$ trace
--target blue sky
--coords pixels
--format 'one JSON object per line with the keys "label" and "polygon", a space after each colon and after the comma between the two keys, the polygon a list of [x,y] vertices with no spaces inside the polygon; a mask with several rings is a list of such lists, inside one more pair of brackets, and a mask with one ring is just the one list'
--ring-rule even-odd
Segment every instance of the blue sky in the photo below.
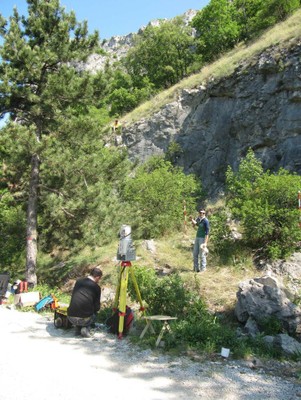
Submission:
{"label": "blue sky", "polygon": [[[78,21],[88,20],[89,31],[91,32],[97,29],[101,39],[109,38],[116,35],[125,35],[131,32],[137,32],[140,27],[155,19],[170,18],[180,15],[189,9],[201,9],[208,4],[211,0],[61,0],[61,5],[66,7],[66,12],[74,10]],[[0,0],[0,13],[7,19],[12,13],[13,8],[15,5],[21,14],[26,13],[27,8],[27,4],[26,0]]]}

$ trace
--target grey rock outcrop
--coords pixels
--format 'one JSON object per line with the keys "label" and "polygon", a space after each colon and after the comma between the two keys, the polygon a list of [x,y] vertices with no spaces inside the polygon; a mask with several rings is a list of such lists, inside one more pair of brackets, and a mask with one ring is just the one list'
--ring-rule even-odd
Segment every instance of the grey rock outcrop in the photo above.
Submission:
{"label": "grey rock outcrop", "polygon": [[263,339],[267,346],[272,348],[272,347],[276,348],[280,350],[282,354],[289,356],[291,356],[295,355],[300,356],[301,352],[301,343],[296,340],[290,336],[286,334],[279,334],[275,336],[265,336]]}
{"label": "grey rock outcrop", "polygon": [[301,252],[294,252],[288,259],[284,260],[276,260],[272,262],[266,263],[262,260],[258,266],[259,268],[263,270],[267,273],[272,274],[277,277],[278,276],[280,277],[285,276],[286,282],[286,293],[288,298],[292,301],[299,298],[300,287],[301,267]]}
{"label": "grey rock outcrop", "polygon": [[194,89],[181,91],[177,100],[167,105],[148,119],[143,119],[123,128],[123,143],[128,147],[130,159],[137,159],[142,162],[154,154],[164,154],[171,142],[177,142],[181,149],[175,157],[176,163],[183,168],[186,173],[193,173],[200,177],[204,188],[211,197],[222,192],[225,181],[225,173],[229,164],[236,171],[241,158],[245,156],[248,149],[252,148],[257,156],[262,162],[265,169],[276,171],[281,167],[301,174],[301,42],[297,41],[288,49],[280,49],[275,46],[267,50],[248,65],[244,64],[237,68],[232,75],[217,81],[210,81]]}
{"label": "grey rock outcrop", "polygon": [[286,354],[287,355],[301,355],[301,343],[300,343],[293,338],[286,334],[280,334],[276,336],[274,340],[274,345],[282,350],[282,352]]}
{"label": "grey rock outcrop", "polygon": [[251,327],[251,333],[257,333],[252,322],[256,322],[259,327],[263,321],[265,321],[272,317],[278,319],[281,323],[284,329],[290,334],[297,334],[300,327],[301,321],[301,309],[290,301],[286,294],[285,287],[274,277],[268,276],[264,276],[260,278],[256,278],[240,283],[238,292],[237,293],[237,301],[235,309],[235,315],[240,322],[245,323]]}
{"label": "grey rock outcrop", "polygon": [[[142,26],[137,33],[130,33],[126,35],[119,35],[113,36],[108,39],[104,39],[100,47],[104,52],[104,54],[92,54],[88,59],[86,63],[80,65],[80,69],[88,71],[91,73],[95,73],[98,71],[102,71],[107,63],[111,65],[115,62],[120,60],[127,55],[128,51],[134,46],[134,38],[135,34],[140,35],[145,30],[147,26],[159,26],[162,22],[168,19],[157,19],[149,22],[146,26]],[[198,10],[189,9],[181,16],[185,24],[188,25],[189,23],[196,14]],[[195,35],[195,30],[193,30],[192,34]]]}

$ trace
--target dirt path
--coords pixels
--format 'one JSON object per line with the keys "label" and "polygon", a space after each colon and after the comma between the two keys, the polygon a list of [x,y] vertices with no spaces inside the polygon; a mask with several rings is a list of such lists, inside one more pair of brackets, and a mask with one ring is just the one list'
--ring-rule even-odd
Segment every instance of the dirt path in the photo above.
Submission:
{"label": "dirt path", "polygon": [[0,400],[14,400],[18,398],[25,400],[73,400],[105,398],[112,400],[177,400],[181,399],[190,400],[200,399],[207,400],[258,400],[268,399],[295,400],[301,397],[301,387],[296,381],[283,379],[254,371],[229,360],[203,363],[195,362],[186,357],[172,358],[164,355],[159,351],[140,351],[125,339],[119,340],[114,336],[104,331],[96,332],[94,339],[75,338],[73,330],[66,331],[54,329],[52,319],[35,313],[25,313],[7,309],[3,304],[0,308]]}

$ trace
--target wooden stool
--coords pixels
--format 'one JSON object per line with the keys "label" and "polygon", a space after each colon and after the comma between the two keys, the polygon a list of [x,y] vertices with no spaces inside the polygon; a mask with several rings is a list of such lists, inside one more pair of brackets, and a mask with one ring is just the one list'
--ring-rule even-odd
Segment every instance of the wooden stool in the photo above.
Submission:
{"label": "wooden stool", "polygon": [[155,331],[152,325],[152,321],[161,321],[163,324],[162,328],[160,332],[156,341],[156,346],[157,348],[162,338],[165,331],[171,331],[171,329],[168,321],[177,319],[177,317],[173,317],[164,315],[156,315],[152,316],[147,316],[141,317],[147,321],[147,323],[145,327],[140,336],[140,339],[142,339],[147,331],[149,330],[147,329],[151,329],[152,333],[155,334]]}

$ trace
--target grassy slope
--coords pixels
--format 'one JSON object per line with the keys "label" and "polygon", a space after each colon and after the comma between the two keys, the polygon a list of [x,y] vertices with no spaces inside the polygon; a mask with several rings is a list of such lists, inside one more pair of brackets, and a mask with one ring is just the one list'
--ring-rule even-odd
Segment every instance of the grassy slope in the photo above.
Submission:
{"label": "grassy slope", "polygon": [[241,44],[215,62],[202,68],[199,73],[188,77],[169,89],[162,92],[149,101],[143,104],[122,118],[122,123],[128,125],[142,118],[148,118],[165,105],[175,100],[179,92],[184,89],[190,89],[195,88],[201,85],[205,85],[208,80],[217,79],[231,75],[239,65],[251,65],[261,52],[272,46],[278,46],[280,51],[281,48],[287,48],[293,45],[296,41],[300,40],[301,34],[301,8],[285,21],[268,30],[257,40],[250,44]]}
{"label": "grassy slope", "polygon": [[[186,233],[182,232],[178,232],[172,235],[154,241],[156,251],[153,253],[146,249],[145,242],[133,240],[136,250],[136,260],[131,263],[134,268],[155,268],[159,274],[167,274],[178,271],[181,276],[187,288],[193,289],[199,292],[208,305],[210,310],[214,312],[232,312],[235,304],[238,285],[240,281],[252,278],[259,275],[252,264],[251,256],[241,254],[237,259],[232,259],[230,264],[224,265],[216,258],[212,252],[208,255],[208,267],[206,273],[194,273],[192,265],[192,248],[195,235],[195,230],[189,226]],[[80,259],[69,260],[73,264],[80,264],[81,260],[85,260],[85,272],[90,261],[92,265],[99,264],[104,272],[102,286],[110,287],[114,290],[116,287],[119,263],[116,260],[116,254],[118,246],[118,240],[105,247],[96,249],[93,253],[90,251],[80,255]],[[76,275],[80,276],[82,271],[78,268]],[[72,285],[67,285],[68,289],[72,288]],[[209,242],[209,250],[213,250],[212,249]]]}

